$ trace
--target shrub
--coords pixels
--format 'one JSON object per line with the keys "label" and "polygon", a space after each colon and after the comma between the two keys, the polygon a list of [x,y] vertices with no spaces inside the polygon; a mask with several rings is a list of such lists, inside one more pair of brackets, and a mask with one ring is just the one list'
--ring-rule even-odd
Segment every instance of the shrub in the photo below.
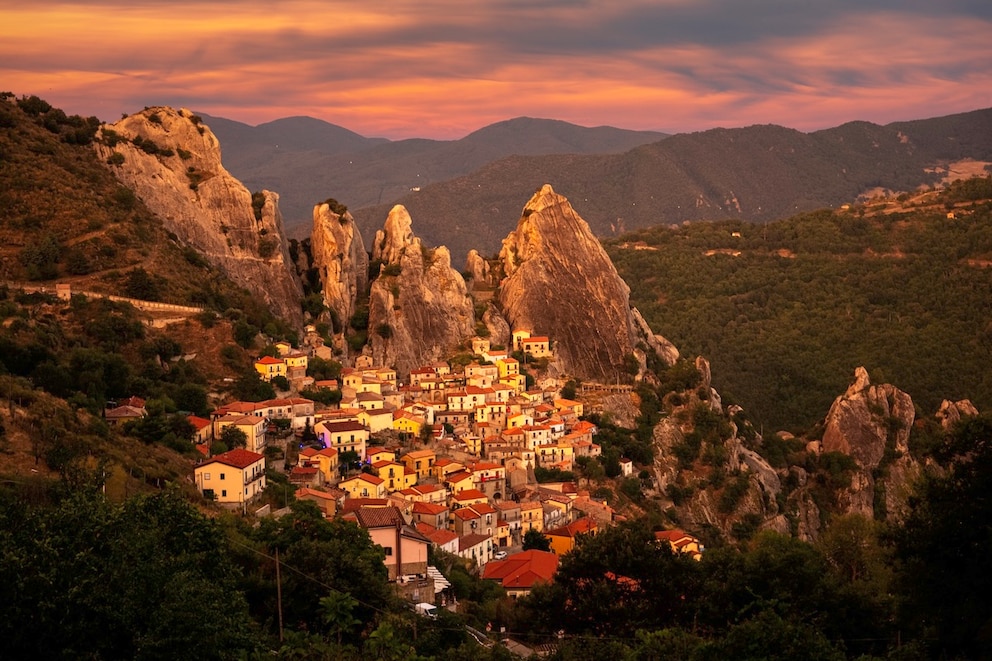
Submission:
{"label": "shrub", "polygon": [[106,162],[110,165],[117,166],[121,165],[125,162],[125,158],[123,154],[119,152],[115,152],[110,156],[108,157]]}

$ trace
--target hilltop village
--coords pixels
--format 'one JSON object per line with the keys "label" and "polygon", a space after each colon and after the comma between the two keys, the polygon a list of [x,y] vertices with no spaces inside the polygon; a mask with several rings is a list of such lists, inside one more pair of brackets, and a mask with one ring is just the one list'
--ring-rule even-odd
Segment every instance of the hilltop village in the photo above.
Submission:
{"label": "hilltop village", "polygon": [[[602,498],[597,499],[571,481],[537,481],[536,472],[546,476],[570,475],[577,461],[600,456],[596,425],[584,419],[584,404],[576,399],[574,383],[562,386],[554,378],[535,383],[536,367],[554,359],[553,339],[517,329],[509,349],[494,347],[484,337],[470,339],[472,362],[460,365],[439,362],[414,369],[402,382],[393,368],[374,364],[369,356],[358,356],[354,367],[343,368],[339,379],[318,380],[306,375],[310,355],[282,341],[274,344],[280,355],[261,357],[253,363],[262,381],[288,383],[292,391],[339,392],[341,402],[330,406],[298,395],[258,402],[233,401],[217,408],[208,419],[190,415],[202,460],[194,467],[195,486],[206,499],[247,514],[279,515],[261,501],[270,467],[285,472],[298,500],[314,501],[326,518],[343,517],[365,528],[384,551],[389,577],[411,601],[422,603],[448,603],[447,582],[428,562],[428,546],[456,555],[481,570],[481,576],[499,581],[510,595],[526,594],[535,582],[552,580],[559,556],[571,551],[579,534],[593,534],[614,522],[618,515]],[[699,558],[699,541],[680,531],[658,532],[658,539]],[[210,456],[210,448],[231,426],[242,433],[245,446]],[[543,536],[550,551],[533,550],[521,553],[527,534]],[[631,459],[620,459],[621,476],[630,476],[635,469]],[[318,338],[311,348],[314,357],[329,354]],[[110,419],[129,411],[141,415],[132,406],[108,411]]]}

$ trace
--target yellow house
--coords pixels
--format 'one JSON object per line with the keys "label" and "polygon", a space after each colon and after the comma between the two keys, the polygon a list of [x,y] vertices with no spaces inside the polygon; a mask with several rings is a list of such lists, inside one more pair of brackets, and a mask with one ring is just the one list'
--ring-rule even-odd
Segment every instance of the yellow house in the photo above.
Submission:
{"label": "yellow house", "polygon": [[216,420],[218,439],[227,426],[234,426],[245,434],[246,440],[246,449],[253,452],[260,452],[264,450],[265,444],[266,419],[258,416],[248,415],[229,414]]}
{"label": "yellow house", "polygon": [[319,450],[310,447],[303,449],[300,453],[300,465],[316,467],[322,472],[326,483],[334,483],[337,477],[339,461],[338,456],[338,452],[334,448],[330,447]]}
{"label": "yellow house", "polygon": [[444,481],[450,493],[455,494],[468,490],[473,490],[475,486],[474,476],[472,472],[464,470],[459,472],[448,475]]}
{"label": "yellow house", "polygon": [[573,550],[579,535],[588,534],[595,534],[598,529],[596,522],[592,519],[587,517],[583,517],[565,526],[548,531],[544,533],[545,537],[549,539],[551,547],[551,551],[560,556]]}
{"label": "yellow house", "polygon": [[403,463],[416,472],[418,478],[425,478],[429,476],[436,460],[436,453],[432,450],[417,450],[409,452],[400,458]]}
{"label": "yellow house", "polygon": [[432,470],[432,473],[439,483],[443,483],[446,480],[447,476],[464,470],[465,466],[461,463],[447,457],[443,457],[436,460]]}
{"label": "yellow house", "polygon": [[576,416],[581,417],[584,415],[584,408],[583,403],[573,400],[561,398],[556,398],[553,403],[556,410],[570,409],[574,412]]}
{"label": "yellow house", "polygon": [[674,552],[687,554],[696,560],[700,560],[702,556],[703,546],[698,539],[690,535],[679,529],[660,531],[655,531],[655,538],[660,543],[668,543]]}
{"label": "yellow house", "polygon": [[544,521],[544,512],[543,505],[538,501],[526,501],[520,503],[521,527],[521,533],[525,533],[529,530],[536,530],[543,533]]}
{"label": "yellow house", "polygon": [[377,447],[368,447],[366,451],[366,457],[370,463],[375,463],[381,461],[396,461],[396,455],[394,451],[381,447],[375,446]]}
{"label": "yellow house", "polygon": [[534,448],[537,455],[540,466],[544,468],[557,468],[565,471],[569,471],[573,470],[574,452],[573,446],[567,442],[559,442],[554,444],[538,446]]}
{"label": "yellow house", "polygon": [[342,481],[338,484],[338,488],[346,492],[350,498],[385,498],[387,495],[386,482],[380,477],[363,472],[351,478]]}
{"label": "yellow house", "polygon": [[496,365],[498,369],[499,378],[501,379],[520,374],[520,366],[519,361],[511,357],[505,357],[496,361]]}
{"label": "yellow house", "polygon": [[306,371],[308,367],[308,355],[302,352],[292,352],[287,354],[283,358],[286,364],[287,374],[294,378],[301,378],[306,375]]}
{"label": "yellow house", "polygon": [[545,336],[534,336],[521,340],[521,350],[526,354],[528,354],[535,358],[547,357],[552,355],[549,338]]}
{"label": "yellow house", "polygon": [[371,467],[381,479],[385,480],[387,492],[400,491],[415,486],[417,479],[416,473],[408,469],[406,465],[399,462],[386,460],[372,463]]}
{"label": "yellow house", "polygon": [[416,437],[419,436],[426,422],[423,417],[415,415],[407,411],[401,409],[393,412],[393,429]]}
{"label": "yellow house", "polygon": [[269,356],[265,356],[255,361],[254,366],[256,370],[260,375],[261,380],[268,381],[277,376],[287,377],[287,366],[285,360]]}
{"label": "yellow house", "polygon": [[266,486],[264,455],[239,448],[216,455],[193,468],[195,483],[198,489],[205,497],[210,498],[225,506],[246,508],[248,504],[258,498]]}

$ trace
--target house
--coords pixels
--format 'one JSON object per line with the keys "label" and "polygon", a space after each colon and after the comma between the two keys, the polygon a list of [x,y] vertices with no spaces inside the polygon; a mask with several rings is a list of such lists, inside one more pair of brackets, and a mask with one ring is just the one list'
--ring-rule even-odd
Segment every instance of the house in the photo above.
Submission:
{"label": "house", "polygon": [[376,475],[369,474],[363,472],[351,478],[340,481],[337,487],[347,492],[349,498],[379,498],[383,499],[387,496],[386,481]]}
{"label": "house", "polygon": [[407,453],[400,458],[403,463],[416,472],[418,479],[426,478],[430,475],[437,457],[434,450],[415,450]]}
{"label": "house", "polygon": [[210,498],[227,507],[239,507],[243,510],[262,493],[266,486],[264,455],[240,448],[216,455],[193,468],[196,487],[206,498]]}
{"label": "house", "polygon": [[494,547],[492,538],[484,534],[470,534],[458,537],[458,551],[455,553],[460,557],[474,561],[480,567],[489,562],[492,558]]}
{"label": "house", "polygon": [[333,518],[343,503],[345,496],[344,492],[336,489],[331,491],[328,491],[306,487],[302,487],[296,490],[295,495],[296,499],[300,501],[310,501],[316,503],[325,518]]}
{"label": "house", "polygon": [[505,492],[505,478],[506,472],[504,466],[498,464],[486,462],[478,462],[471,465],[470,469],[473,475],[475,488],[483,493],[489,498],[493,500],[498,500],[502,499]]}
{"label": "house", "polygon": [[447,475],[443,482],[446,487],[451,494],[457,494],[464,491],[475,489],[475,478],[471,471],[464,470]]}
{"label": "house", "polygon": [[511,541],[506,543],[500,542],[499,546],[505,546],[513,542],[519,542],[521,538],[521,515],[520,504],[511,500],[506,500],[496,504],[496,508],[499,514],[500,520],[506,523],[507,527],[507,533]]}
{"label": "house", "polygon": [[668,543],[674,552],[687,554],[697,561],[701,559],[704,548],[699,539],[679,529],[660,531],[655,531],[655,539],[660,543]]}
{"label": "house", "polygon": [[218,437],[222,434],[224,429],[229,426],[234,426],[244,434],[246,439],[246,449],[255,452],[263,451],[266,444],[265,435],[267,427],[267,422],[265,418],[252,415],[241,415],[233,413],[215,420]]}
{"label": "house", "polygon": [[632,475],[634,469],[633,465],[633,461],[629,458],[621,457],[619,460],[620,467],[622,476],[627,477]]}
{"label": "house", "polygon": [[539,532],[543,532],[544,526],[544,508],[540,501],[526,501],[520,503],[521,529],[522,534],[530,530],[535,530]]}
{"label": "house", "polygon": [[373,409],[362,409],[357,416],[357,420],[369,428],[370,433],[378,433],[392,428],[394,410],[390,407]]}
{"label": "house", "polygon": [[419,437],[423,428],[426,424],[426,420],[422,417],[414,414],[406,410],[401,409],[394,412],[392,418],[392,428],[398,431],[415,437]]}
{"label": "house", "polygon": [[366,458],[371,464],[379,461],[396,461],[396,453],[393,451],[380,446],[366,447]]}
{"label": "house", "polygon": [[343,421],[337,422],[321,421],[314,425],[313,431],[324,447],[332,447],[340,453],[351,451],[356,452],[360,460],[364,458],[370,433],[367,427],[356,421]]}
{"label": "house", "polygon": [[559,557],[553,553],[537,550],[528,550],[510,556],[503,560],[495,560],[487,563],[483,569],[482,579],[496,581],[501,585],[510,597],[515,598],[528,595],[535,585],[542,583],[551,583],[558,567]]}
{"label": "house", "polygon": [[[359,525],[367,530],[373,542],[383,548],[385,552],[384,562],[387,568],[389,580],[394,581],[403,576],[423,574],[427,574],[427,550],[431,541],[404,521],[401,513],[394,507],[362,507],[354,512],[354,519]],[[433,602],[433,583],[429,600]],[[427,601],[426,597],[422,597],[419,601]]]}
{"label": "house", "polygon": [[339,463],[337,450],[333,448],[324,448],[319,450],[307,447],[300,451],[299,460],[299,465],[304,466],[315,467],[323,474],[325,483],[334,483],[337,479]]}
{"label": "house", "polygon": [[436,528],[424,523],[419,522],[415,524],[417,530],[431,541],[436,548],[452,554],[457,554],[458,550],[458,535],[445,528]]}
{"label": "house", "polygon": [[550,357],[552,355],[550,343],[550,339],[546,336],[533,336],[521,340],[520,345],[520,350],[534,358]]}
{"label": "house", "polygon": [[465,466],[459,462],[447,457],[442,457],[437,459],[433,467],[433,474],[439,483],[443,483],[449,475],[465,470]]}
{"label": "house", "polygon": [[303,466],[299,465],[292,468],[288,476],[290,483],[299,487],[321,487],[324,483],[324,474],[316,466]]}
{"label": "house", "polygon": [[584,416],[584,407],[582,403],[577,401],[563,398],[558,398],[554,400],[554,407],[558,410],[570,409],[578,417]]}
{"label": "house", "polygon": [[409,502],[424,502],[438,504],[447,504],[448,493],[446,489],[438,485],[424,484],[418,484],[410,488],[400,491],[399,495]]}
{"label": "house", "polygon": [[466,489],[453,495],[450,500],[452,509],[457,509],[462,507],[466,507],[478,504],[484,504],[488,503],[488,498],[481,492],[475,489]]}
{"label": "house", "polygon": [[425,523],[435,528],[443,528],[447,526],[449,514],[449,510],[446,505],[424,502],[414,502],[412,509],[412,519],[414,523]]}
{"label": "house", "polygon": [[193,442],[196,444],[209,444],[212,439],[212,426],[210,420],[193,415],[188,415],[187,420],[194,427],[194,437]]}
{"label": "house", "polygon": [[147,411],[143,408],[134,407],[129,405],[124,405],[104,410],[104,418],[108,425],[115,426],[119,425],[123,423],[142,418],[147,415]]}
{"label": "house", "polygon": [[583,517],[567,525],[544,532],[545,537],[549,539],[551,546],[551,551],[560,556],[574,549],[578,536],[585,534],[595,534],[598,529],[596,522],[592,519],[588,517]]}
{"label": "house", "polygon": [[308,358],[307,354],[299,351],[294,351],[286,354],[282,354],[286,367],[286,376],[290,379],[297,379],[305,377],[308,366]]}
{"label": "house", "polygon": [[394,461],[383,460],[371,464],[372,470],[381,478],[386,482],[386,488],[388,492],[400,491],[412,487],[417,481],[416,473],[409,469],[405,464]]}
{"label": "house", "polygon": [[287,368],[285,360],[269,356],[265,356],[255,361],[254,366],[263,381],[270,381],[275,377],[280,376],[285,378],[287,375]]}
{"label": "house", "polygon": [[450,518],[454,532],[462,536],[474,533],[483,534],[495,539],[499,522],[498,512],[486,503],[475,503],[464,507],[461,507],[451,512]]}

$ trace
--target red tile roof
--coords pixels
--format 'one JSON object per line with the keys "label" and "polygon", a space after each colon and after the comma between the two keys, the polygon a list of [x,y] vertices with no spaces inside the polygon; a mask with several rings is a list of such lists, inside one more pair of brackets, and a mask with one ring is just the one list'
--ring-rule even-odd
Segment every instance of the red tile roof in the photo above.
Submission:
{"label": "red tile roof", "polygon": [[558,556],[553,553],[536,550],[529,550],[511,556],[503,560],[491,561],[484,566],[482,578],[499,581],[505,589],[529,589],[539,582],[551,583],[558,566]]}
{"label": "red tile roof", "polygon": [[212,463],[220,463],[241,469],[247,468],[256,462],[264,459],[264,455],[238,448],[215,456],[199,466],[203,466]]}

